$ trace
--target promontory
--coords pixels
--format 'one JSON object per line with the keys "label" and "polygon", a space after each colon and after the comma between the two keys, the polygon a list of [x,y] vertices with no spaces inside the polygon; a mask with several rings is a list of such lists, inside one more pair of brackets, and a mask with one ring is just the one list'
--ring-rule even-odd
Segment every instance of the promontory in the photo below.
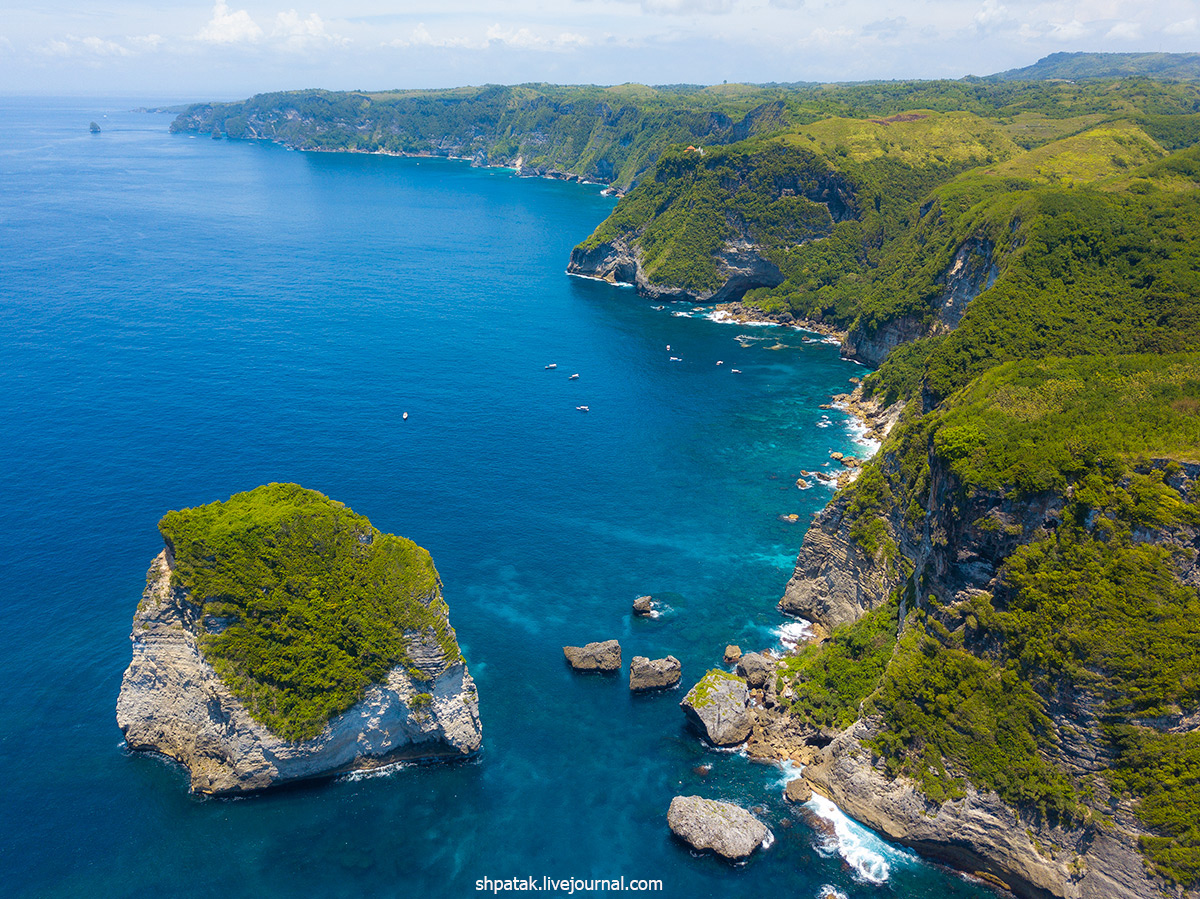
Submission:
{"label": "promontory", "polygon": [[471,756],[482,745],[477,694],[449,622],[440,579],[428,552],[409,540],[379,531],[365,518],[320,493],[292,484],[273,483],[203,506],[169,512],[159,524],[166,548],[152,561],[132,629],[133,654],[117,702],[117,719],[129,749],[158,751],[187,767],[193,792],[227,795],[404,760],[455,759]]}

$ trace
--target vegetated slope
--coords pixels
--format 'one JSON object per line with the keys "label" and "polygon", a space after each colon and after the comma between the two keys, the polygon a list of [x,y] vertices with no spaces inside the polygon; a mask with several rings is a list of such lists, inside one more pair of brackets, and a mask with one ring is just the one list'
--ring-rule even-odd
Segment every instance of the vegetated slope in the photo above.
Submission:
{"label": "vegetated slope", "polygon": [[[778,686],[791,718],[820,746],[844,728],[892,782],[911,782],[937,807],[989,790],[1063,845],[1049,850],[1030,835],[1033,856],[1049,851],[1066,884],[1115,861],[1089,854],[1097,833],[1130,834],[1160,884],[1200,885],[1200,641],[1197,555],[1200,524],[1200,266],[1200,130],[1191,107],[1164,114],[1141,83],[1094,84],[1092,93],[1064,93],[1052,113],[1019,98],[1003,117],[920,109],[860,119],[830,117],[720,148],[666,153],[572,257],[574,270],[619,264],[644,293],[680,288],[693,298],[717,297],[739,276],[730,253],[753,251],[777,273],[745,293],[743,304],[780,321],[815,320],[849,329],[845,351],[881,368],[863,385],[867,400],[907,403],[903,420],[861,476],[814,522],[783,606],[835,628],[832,638],[789,659]],[[978,850],[1019,886],[1022,872],[1004,867],[1005,846],[991,843]]]}
{"label": "vegetated slope", "polygon": [[911,777],[934,803],[960,798],[968,785],[992,791],[1028,816],[1069,829],[1119,825],[1143,834],[1140,845],[1157,875],[1194,886],[1200,876],[1200,573],[1197,546],[1200,524],[1200,354],[1056,357],[995,366],[927,414],[912,405],[878,457],[836,502],[849,538],[888,573],[889,590],[865,616],[787,662],[781,683],[796,715],[816,730],[845,726],[862,715],[873,724],[868,748],[892,776]]}
{"label": "vegetated slope", "polygon": [[[813,526],[784,606],[819,618],[832,613],[814,564],[823,540],[859,559],[859,611],[837,613],[833,638],[789,661],[781,686],[791,696],[792,712],[816,734],[865,720],[864,747],[892,778],[907,778],[936,804],[961,798],[968,787],[995,792],[1024,816],[1070,834],[1083,878],[1091,833],[1102,827],[1133,833],[1154,875],[1177,885],[1200,887],[1200,598],[1200,491],[1200,151],[1200,146],[1168,154],[1135,125],[1117,121],[963,174],[932,191],[870,277],[848,343],[886,360],[865,382],[864,394],[886,403],[907,399],[904,417],[877,455]],[[954,315],[956,291],[968,282]]]}
{"label": "vegetated slope", "polygon": [[407,652],[410,635],[432,634],[448,662],[462,658],[440,594],[440,581],[428,552],[409,540],[377,531],[366,518],[317,492],[291,484],[269,484],[216,503],[167,513],[158,525],[174,561],[173,584],[185,590],[198,609],[203,655],[255,719],[288,740],[314,737],[333,716],[348,709],[397,665],[413,666]]}
{"label": "vegetated slope", "polygon": [[1044,79],[1107,79],[1139,76],[1160,79],[1200,80],[1200,53],[1157,53],[1151,52],[1119,53],[1060,52],[1046,56],[1033,65],[999,73],[990,77],[1000,80],[1025,81]]}
{"label": "vegetated slope", "polygon": [[532,85],[467,87],[447,90],[368,92],[297,91],[263,94],[241,102],[192,104],[176,118],[171,130],[270,141],[301,149],[446,155],[470,158],[479,164],[518,166],[527,174],[554,174],[608,183],[623,190],[633,185],[667,148],[731,143],[836,116],[855,119],[884,118],[918,108],[1005,118],[997,123],[1025,147],[1083,128],[1078,122],[1090,116],[1111,116],[1115,110],[1169,118],[1199,111],[1197,85],[1156,83],[1018,83],[966,79],[958,81],[875,82],[837,85],[735,85],[651,87],[633,84],[609,87]]}

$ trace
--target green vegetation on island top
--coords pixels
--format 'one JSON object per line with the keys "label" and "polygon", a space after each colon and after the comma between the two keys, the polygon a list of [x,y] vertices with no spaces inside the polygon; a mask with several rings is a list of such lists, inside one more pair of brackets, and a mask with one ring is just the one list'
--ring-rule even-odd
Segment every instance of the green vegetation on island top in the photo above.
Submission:
{"label": "green vegetation on island top", "polygon": [[440,591],[440,580],[429,553],[409,540],[377,531],[366,518],[317,492],[292,484],[273,483],[206,505],[167,513],[158,526],[174,559],[173,581],[200,608],[201,648],[205,657],[255,719],[286,740],[316,737],[331,718],[353,706],[371,685],[383,681],[392,668],[404,664],[419,677],[408,654],[409,634],[431,632],[449,662],[461,657]]}

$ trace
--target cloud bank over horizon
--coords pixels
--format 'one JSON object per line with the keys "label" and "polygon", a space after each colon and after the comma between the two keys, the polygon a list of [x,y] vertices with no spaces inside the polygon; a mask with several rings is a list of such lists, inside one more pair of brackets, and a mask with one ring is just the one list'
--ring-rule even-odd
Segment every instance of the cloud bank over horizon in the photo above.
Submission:
{"label": "cloud bank over horizon", "polygon": [[63,10],[26,5],[7,9],[0,30],[0,91],[8,93],[129,93],[162,97],[235,98],[262,91],[308,87],[373,90],[540,81],[563,83],[681,83],[837,81],[982,75],[1027,65],[1050,53],[1063,50],[1188,52],[1200,49],[1200,17],[1194,0],[929,0],[896,3],[867,0],[512,0],[502,6],[470,0],[395,5],[372,0],[302,0],[305,6],[245,0],[186,3],[169,9],[135,0],[116,5],[82,0]]}

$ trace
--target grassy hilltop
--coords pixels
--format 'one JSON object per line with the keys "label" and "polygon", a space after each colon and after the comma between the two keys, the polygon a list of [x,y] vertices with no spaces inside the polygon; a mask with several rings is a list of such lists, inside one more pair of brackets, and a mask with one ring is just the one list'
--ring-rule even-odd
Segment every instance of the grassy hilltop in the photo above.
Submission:
{"label": "grassy hilltop", "polygon": [[450,662],[461,657],[440,591],[440,580],[428,552],[407,539],[379,532],[368,520],[317,492],[292,484],[270,484],[203,506],[168,512],[158,526],[174,559],[173,584],[184,590],[200,610],[202,653],[255,719],[286,740],[308,739],[318,734],[330,718],[348,709],[397,665],[413,666],[408,651],[408,634],[431,630]]}

